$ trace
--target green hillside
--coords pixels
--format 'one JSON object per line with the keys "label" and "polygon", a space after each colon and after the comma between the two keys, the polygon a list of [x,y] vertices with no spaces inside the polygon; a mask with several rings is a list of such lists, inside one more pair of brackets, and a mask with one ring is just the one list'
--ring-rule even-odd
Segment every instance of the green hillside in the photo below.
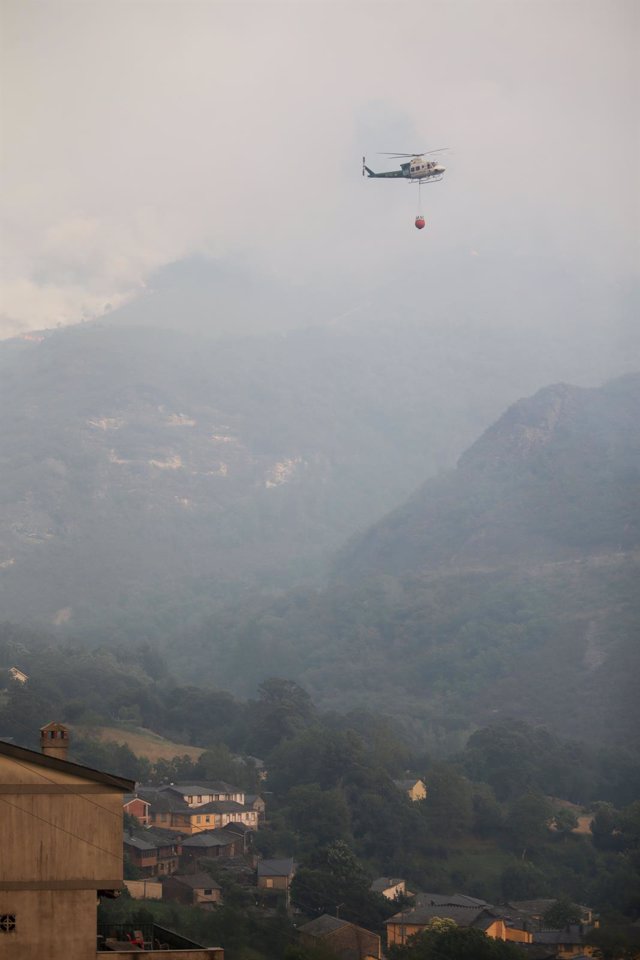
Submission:
{"label": "green hillside", "polygon": [[323,592],[300,592],[290,597],[227,612],[185,635],[193,670],[213,669],[236,689],[249,689],[266,671],[297,678],[326,706],[381,704],[416,730],[427,731],[431,743],[451,746],[472,725],[510,716],[546,724],[566,735],[638,746],[639,714],[635,689],[638,672],[640,466],[640,378],[634,375],[593,390],[555,386],[513,406],[462,458],[455,472],[427,484],[402,507],[349,544],[336,563],[332,585]]}

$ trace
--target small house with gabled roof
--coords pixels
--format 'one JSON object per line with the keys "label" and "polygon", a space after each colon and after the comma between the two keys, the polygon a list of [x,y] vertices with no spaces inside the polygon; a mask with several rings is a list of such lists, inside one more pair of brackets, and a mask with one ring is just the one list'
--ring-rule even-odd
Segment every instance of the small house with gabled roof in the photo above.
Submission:
{"label": "small house with gabled roof", "polygon": [[181,841],[182,860],[186,863],[205,857],[210,859],[217,858],[232,858],[241,856],[245,853],[244,844],[244,838],[237,834],[233,834],[226,829],[217,829],[210,831],[201,831],[186,838]]}
{"label": "small house with gabled roof", "polygon": [[452,921],[458,926],[480,929],[488,936],[494,939],[522,943],[533,943],[532,933],[516,925],[511,918],[499,909],[482,900],[464,895],[418,894],[413,905],[401,911],[385,921],[388,946],[406,944],[409,937],[426,929],[436,919],[447,919]]}
{"label": "small house with gabled roof", "polygon": [[379,935],[348,921],[325,914],[299,927],[299,935],[302,943],[309,946],[326,945],[339,960],[378,960],[382,957],[381,940]]}
{"label": "small house with gabled roof", "polygon": [[372,882],[370,886],[370,890],[381,895],[390,900],[398,899],[399,897],[407,895],[406,886],[406,881],[400,878],[384,877],[379,877]]}
{"label": "small house with gabled roof", "polygon": [[257,885],[259,889],[288,890],[292,879],[296,871],[296,866],[292,858],[286,858],[284,859],[266,859],[258,861],[257,870]]}
{"label": "small house with gabled roof", "polygon": [[410,800],[415,801],[425,800],[427,796],[427,789],[424,781],[418,778],[410,778],[408,779],[401,779],[393,781],[396,787],[401,791],[407,794]]}
{"label": "small house with gabled roof", "polygon": [[191,905],[195,905],[206,908],[210,908],[222,902],[222,894],[220,886],[208,872],[201,871],[193,874],[175,874],[163,879],[163,899],[176,901]]}

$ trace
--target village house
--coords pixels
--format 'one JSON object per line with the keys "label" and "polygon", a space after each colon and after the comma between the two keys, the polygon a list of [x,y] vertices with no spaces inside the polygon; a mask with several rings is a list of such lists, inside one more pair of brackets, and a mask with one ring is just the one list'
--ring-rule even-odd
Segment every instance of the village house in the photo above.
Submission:
{"label": "village house", "polygon": [[[2,804],[2,854],[0,861],[0,956],[18,960],[98,960],[102,957],[118,957],[118,951],[106,953],[97,948],[97,898],[116,894],[123,888],[122,827],[123,795],[133,792],[134,784],[129,780],[67,761],[69,730],[61,723],[50,723],[41,729],[41,753],[0,740],[0,800]],[[177,953],[163,936],[168,948],[158,955],[167,960],[223,960],[221,948],[206,949],[180,938],[189,947]],[[130,953],[130,943],[122,948]]]}
{"label": "village house", "polygon": [[386,921],[387,937],[387,945],[405,945],[409,937],[426,929],[435,918],[450,919],[458,926],[480,929],[488,936],[494,939],[525,944],[533,943],[533,933],[516,925],[512,919],[485,901],[463,895],[418,894],[415,899],[415,904],[401,911]]}
{"label": "village house", "polygon": [[406,883],[404,879],[385,877],[379,877],[371,883],[370,888],[372,892],[378,893],[390,900],[398,899],[403,896],[407,896]]}
{"label": "village house", "polygon": [[[506,905],[511,913],[524,919],[532,929],[545,929],[547,925],[544,918],[547,912],[559,902],[556,898],[539,898],[529,900],[511,901]],[[592,909],[582,905],[576,905],[580,912],[580,922],[598,927],[599,923],[598,917],[594,915]]]}
{"label": "village house", "polygon": [[285,859],[266,859],[258,861],[257,870],[257,885],[259,889],[288,891],[292,880],[296,871],[296,866],[294,862],[290,857]]}
{"label": "village house", "polygon": [[246,807],[256,811],[258,820],[258,823],[263,823],[265,819],[266,807],[264,799],[258,794],[246,794],[244,802]]}
{"label": "village house", "polygon": [[425,783],[420,779],[413,778],[409,779],[394,780],[393,782],[398,789],[407,794],[412,801],[418,801],[426,799],[427,795],[427,789]]}
{"label": "village house", "polygon": [[244,837],[238,834],[234,834],[226,829],[208,831],[202,831],[192,835],[181,841],[181,861],[186,864],[204,857],[211,859],[215,858],[228,859],[242,856],[245,852]]}
{"label": "village house", "polygon": [[222,781],[217,781],[212,784],[188,785],[173,784],[161,787],[141,786],[135,795],[149,804],[148,813],[149,822],[154,826],[190,835],[200,831],[221,828],[231,822],[238,822],[253,830],[258,828],[258,811],[244,802],[244,792]]}
{"label": "village house", "polygon": [[141,825],[146,826],[150,825],[149,810],[150,805],[148,801],[134,794],[130,794],[124,797],[123,810],[125,814],[135,817]]}
{"label": "village house", "polygon": [[177,874],[163,879],[163,899],[175,901],[190,905],[196,905],[202,908],[209,909],[222,902],[222,894],[220,886],[210,874],[205,872],[200,872],[193,874]]}
{"label": "village house", "polygon": [[221,829],[231,834],[236,838],[241,838],[243,845],[243,853],[246,854],[250,852],[255,831],[250,827],[245,824],[238,822],[230,821]]}
{"label": "village house", "polygon": [[347,921],[325,914],[298,928],[301,943],[311,947],[321,945],[326,946],[339,960],[378,960],[382,957],[381,942],[379,935]]}
{"label": "village house", "polygon": [[217,780],[200,784],[185,784],[177,783],[164,786],[159,788],[162,792],[174,794],[179,797],[190,807],[196,807],[216,801],[234,801],[243,805],[245,801],[245,794],[243,790],[224,781]]}
{"label": "village house", "polygon": [[533,944],[546,947],[553,951],[555,957],[559,960],[574,960],[582,956],[593,956],[595,948],[584,941],[589,931],[594,928],[581,924],[574,924],[560,930],[541,930],[533,932]]}
{"label": "village house", "polygon": [[178,869],[181,846],[174,835],[169,831],[162,831],[145,828],[125,833],[123,841],[124,851],[131,864],[143,873],[147,877],[166,875],[173,873]]}

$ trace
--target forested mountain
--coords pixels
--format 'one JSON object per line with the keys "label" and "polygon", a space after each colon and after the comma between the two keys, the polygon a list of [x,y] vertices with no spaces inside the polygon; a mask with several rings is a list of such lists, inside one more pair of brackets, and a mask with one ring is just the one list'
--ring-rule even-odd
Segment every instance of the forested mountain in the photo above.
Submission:
{"label": "forested mountain", "polygon": [[332,585],[325,592],[305,592],[216,618],[184,638],[199,670],[208,662],[237,689],[255,682],[267,668],[299,679],[326,705],[379,702],[417,728],[427,729],[432,741],[454,742],[458,732],[476,723],[511,715],[548,724],[564,734],[637,746],[639,722],[637,695],[640,558],[640,376],[627,376],[594,390],[555,385],[515,405],[462,456],[456,470],[423,486],[408,502],[348,545],[336,563]]}
{"label": "forested mountain", "polygon": [[463,454],[454,473],[424,485],[406,504],[351,543],[336,566],[337,575],[353,579],[372,574],[471,568],[485,569],[490,565],[576,560],[637,550],[640,544],[640,375],[631,375],[609,383],[599,389],[582,389],[561,384],[543,389],[533,397],[517,402]]}
{"label": "forested mountain", "polygon": [[[172,314],[173,331],[131,324],[148,319],[142,306],[94,323],[0,344],[0,602],[5,618],[81,631],[165,636],[211,611],[219,601],[318,581],[328,557],[351,536],[403,501],[425,478],[451,466],[462,449],[513,399],[566,369],[570,352],[577,375],[591,379],[610,362],[590,344],[576,347],[569,327],[551,343],[533,327],[485,329],[460,313],[415,312],[404,302],[395,303],[406,318],[393,320],[391,299],[364,312],[373,316],[265,336],[206,337],[194,330],[184,289],[169,287],[142,301],[148,314]],[[209,300],[198,306],[199,327],[216,304]]]}

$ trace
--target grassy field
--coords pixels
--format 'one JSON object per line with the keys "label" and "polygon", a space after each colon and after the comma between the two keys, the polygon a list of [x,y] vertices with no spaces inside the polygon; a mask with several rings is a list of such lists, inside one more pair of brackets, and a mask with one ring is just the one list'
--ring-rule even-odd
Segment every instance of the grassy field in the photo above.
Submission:
{"label": "grassy field", "polygon": [[113,727],[76,727],[77,731],[85,736],[92,737],[105,741],[113,741],[119,744],[126,744],[136,756],[147,757],[151,762],[161,759],[169,760],[176,756],[188,756],[192,759],[196,759],[203,753],[203,749],[170,741],[147,729],[138,727],[127,728]]}

